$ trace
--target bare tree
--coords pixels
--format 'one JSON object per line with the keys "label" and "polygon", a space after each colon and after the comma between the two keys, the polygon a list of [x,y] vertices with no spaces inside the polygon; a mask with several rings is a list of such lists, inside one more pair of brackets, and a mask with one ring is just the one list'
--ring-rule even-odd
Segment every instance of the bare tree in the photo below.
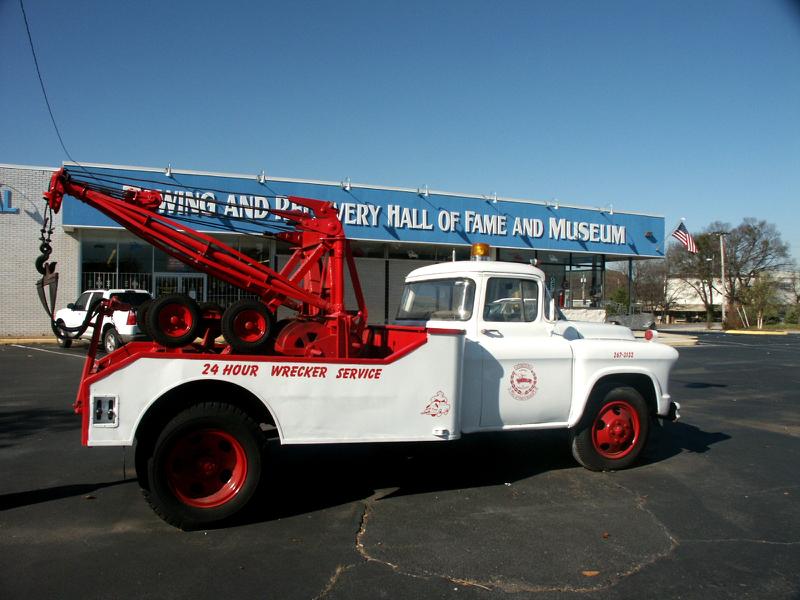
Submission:
{"label": "bare tree", "polygon": [[[669,259],[664,260],[651,260],[633,261],[633,304],[640,304],[643,312],[661,312],[662,316],[666,316],[685,292],[685,286],[681,281],[676,285],[675,280],[670,277]],[[628,262],[609,263],[609,268],[614,267],[612,271],[607,270],[607,277],[609,272],[616,272],[621,276],[621,280],[613,290],[610,284],[607,299],[624,287],[618,301],[624,297],[624,304],[628,304],[628,288],[631,275]]]}
{"label": "bare tree", "polygon": [[776,294],[778,287],[778,282],[774,280],[770,273],[766,271],[762,271],[741,294],[745,304],[752,307],[756,311],[757,317],[757,328],[762,330],[764,322],[764,316],[767,311],[777,307]]}
{"label": "bare tree", "polygon": [[[761,273],[786,267],[792,264],[789,254],[789,247],[783,240],[775,225],[752,218],[747,218],[738,226],[733,229],[729,223],[713,222],[694,238],[698,248],[698,254],[690,254],[682,245],[674,244],[667,251],[671,273],[681,279],[696,292],[706,308],[707,316],[711,320],[714,300],[721,302],[724,293],[728,305],[738,304],[746,306],[753,298],[747,291]],[[717,278],[722,279],[719,240],[719,234],[725,235],[725,290],[719,289]]]}
{"label": "bare tree", "polygon": [[634,298],[643,305],[643,309],[651,312],[659,311],[665,316],[676,305],[678,300],[685,292],[685,285],[682,281],[677,285],[670,279],[670,267],[669,258],[664,260],[640,261],[634,262]]}
{"label": "bare tree", "polygon": [[722,302],[722,293],[715,285],[716,266],[720,264],[719,260],[719,248],[716,237],[711,233],[714,229],[708,228],[708,231],[693,236],[698,249],[697,254],[692,254],[683,246],[679,244],[672,244],[667,251],[667,259],[670,265],[670,270],[672,274],[695,292],[705,308],[707,323],[712,323],[714,318],[713,313],[714,301]]}
{"label": "bare tree", "polygon": [[782,239],[775,225],[752,218],[747,218],[726,236],[725,245],[726,275],[729,299],[734,302],[745,303],[745,291],[762,272],[786,268],[792,264],[789,254],[789,246]]}

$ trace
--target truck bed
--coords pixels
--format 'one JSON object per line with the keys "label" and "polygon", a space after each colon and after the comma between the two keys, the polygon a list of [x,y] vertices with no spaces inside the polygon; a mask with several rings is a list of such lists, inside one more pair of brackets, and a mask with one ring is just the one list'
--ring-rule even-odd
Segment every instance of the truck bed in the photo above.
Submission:
{"label": "truck bed", "polygon": [[459,410],[464,332],[458,330],[387,326],[370,326],[366,358],[350,359],[306,358],[222,354],[222,346],[211,350],[191,346],[177,350],[168,350],[152,343],[132,343],[99,360],[79,392],[78,411],[83,413],[83,444],[90,446],[132,445],[137,426],[147,409],[162,396],[183,386],[206,380],[225,383],[226,394],[250,393],[263,403],[272,416],[282,443],[295,444],[334,442],[423,441],[456,439],[460,436]]}

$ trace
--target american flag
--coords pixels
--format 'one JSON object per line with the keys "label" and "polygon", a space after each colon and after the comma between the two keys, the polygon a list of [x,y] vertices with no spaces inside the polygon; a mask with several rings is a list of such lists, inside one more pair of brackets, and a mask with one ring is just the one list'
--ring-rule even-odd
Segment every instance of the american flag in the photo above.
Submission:
{"label": "american flag", "polygon": [[672,234],[672,235],[684,245],[690,253],[696,254],[698,253],[698,249],[694,240],[682,222]]}

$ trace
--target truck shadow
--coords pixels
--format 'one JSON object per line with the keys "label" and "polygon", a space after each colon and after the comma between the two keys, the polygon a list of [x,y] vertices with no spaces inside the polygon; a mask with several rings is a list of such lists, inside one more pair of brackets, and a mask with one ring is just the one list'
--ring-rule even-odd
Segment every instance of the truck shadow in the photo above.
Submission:
{"label": "truck shadow", "polygon": [[443,443],[330,444],[322,446],[271,446],[267,470],[262,476],[262,489],[244,518],[249,523],[290,517],[364,500],[385,489],[384,498],[449,490],[501,485],[531,477],[542,472],[575,467],[564,432],[547,431],[532,435],[528,432],[470,435],[461,440]]}
{"label": "truck shadow", "polygon": [[733,439],[730,435],[720,432],[706,432],[695,426],[682,422],[672,423],[667,421],[663,427],[651,427],[651,434],[647,445],[633,468],[649,465],[660,462],[684,452],[700,454],[710,451],[713,444]]}
{"label": "truck shadow", "polygon": [[[580,468],[574,460],[565,431],[540,431],[473,434],[455,442],[441,443],[373,444],[347,444],[316,446],[273,446],[258,496],[242,519],[246,523],[261,522],[304,514],[365,500],[379,493],[382,499],[402,496],[512,484],[546,472]],[[705,432],[694,426],[681,423],[667,423],[664,428],[654,427],[647,448],[632,469],[659,463],[684,452],[702,453],[710,450],[713,444],[730,439],[728,434]]]}
{"label": "truck shadow", "polygon": [[15,508],[81,496],[89,496],[94,492],[106,488],[128,483],[132,480],[119,480],[117,481],[89,484],[70,484],[23,492],[12,493],[0,495],[0,511],[10,510]]}

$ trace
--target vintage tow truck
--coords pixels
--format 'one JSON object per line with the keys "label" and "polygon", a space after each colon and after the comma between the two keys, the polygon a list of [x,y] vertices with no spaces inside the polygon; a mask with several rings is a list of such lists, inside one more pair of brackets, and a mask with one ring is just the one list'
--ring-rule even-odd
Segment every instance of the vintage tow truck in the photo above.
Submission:
{"label": "vintage tow truck", "polygon": [[[137,476],[148,503],[166,521],[185,530],[230,518],[250,500],[266,466],[267,431],[277,435],[282,444],[445,441],[459,439],[464,433],[562,428],[568,431],[576,461],[591,470],[616,470],[632,465],[646,444],[651,422],[678,419],[678,407],[668,393],[669,374],[678,356],[673,348],[653,342],[658,333],[648,331],[649,342],[637,341],[628,328],[612,325],[571,322],[560,317],[545,285],[544,272],[532,265],[488,261],[485,245],[475,245],[473,260],[444,263],[417,269],[408,276],[395,324],[369,325],[350,247],[331,203],[293,197],[289,200],[311,211],[272,211],[294,227],[276,235],[295,244],[295,253],[279,273],[213,239],[159,214],[160,193],[150,190],[121,190],[91,181],[80,181],[64,169],[54,174],[46,198],[49,211],[58,212],[65,193],[91,205],[151,243],[192,266],[252,293],[257,299],[238,301],[227,308],[200,306],[184,296],[163,296],[140,308],[138,319],[154,341],[132,343],[97,359],[98,325],[87,357],[75,407],[82,418],[82,444],[89,446],[134,446]],[[43,229],[39,290],[46,309],[52,314],[57,278]],[[359,309],[349,312],[344,306],[345,271],[349,272]],[[94,308],[97,321],[121,307],[106,300]],[[294,308],[296,317],[275,322],[277,306]]]}

